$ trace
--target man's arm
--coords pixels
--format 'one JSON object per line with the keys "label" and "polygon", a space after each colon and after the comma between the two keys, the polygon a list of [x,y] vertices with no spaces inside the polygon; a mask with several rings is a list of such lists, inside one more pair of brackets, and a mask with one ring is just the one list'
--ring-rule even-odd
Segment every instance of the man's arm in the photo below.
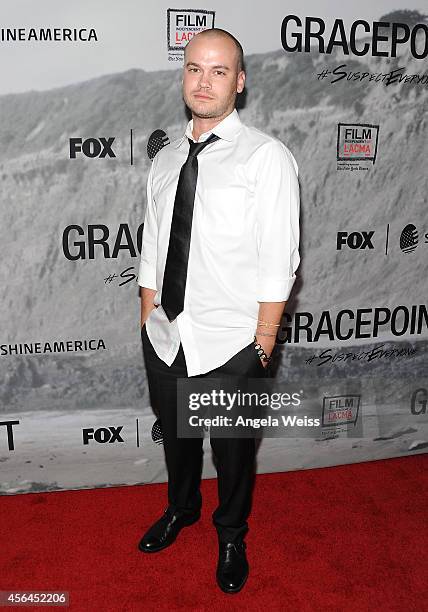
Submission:
{"label": "man's arm", "polygon": [[158,230],[156,208],[152,193],[152,183],[156,157],[151,165],[147,181],[147,202],[144,223],[140,264],[138,278],[138,283],[141,288],[140,292],[141,306],[141,328],[144,324],[151,311],[155,306],[153,302],[157,290],[156,283],[157,241]]}
{"label": "man's arm", "polygon": [[299,249],[299,211],[300,207],[298,177],[298,168],[293,156],[281,143],[276,141],[267,143],[264,148],[264,154],[257,177],[256,190],[257,220],[258,231],[257,235],[259,255],[257,289],[259,305],[258,317],[259,321],[256,330],[257,341],[269,357],[274,347],[277,331],[289,296],[296,277],[295,272],[300,262]]}
{"label": "man's arm", "polygon": [[140,295],[141,303],[141,328],[144,325],[151,311],[156,307],[153,302],[155,294],[156,294],[156,290],[150,289],[145,287],[141,287]]}
{"label": "man's arm", "polygon": [[[263,348],[267,356],[270,356],[274,348],[279,324],[286,305],[286,301],[280,302],[261,302],[259,307],[258,316],[258,320],[264,322],[257,325],[256,334],[257,341]],[[269,325],[263,324],[265,321]]]}

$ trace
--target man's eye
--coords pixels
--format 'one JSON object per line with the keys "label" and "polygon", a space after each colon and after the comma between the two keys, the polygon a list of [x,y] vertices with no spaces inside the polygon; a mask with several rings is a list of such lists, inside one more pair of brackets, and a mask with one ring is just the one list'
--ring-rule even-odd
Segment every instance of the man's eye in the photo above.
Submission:
{"label": "man's eye", "polygon": [[225,75],[225,72],[221,71],[215,71],[218,73],[216,74]]}
{"label": "man's eye", "polygon": [[191,71],[196,71],[199,69],[195,68],[190,68],[189,71],[193,72]]}

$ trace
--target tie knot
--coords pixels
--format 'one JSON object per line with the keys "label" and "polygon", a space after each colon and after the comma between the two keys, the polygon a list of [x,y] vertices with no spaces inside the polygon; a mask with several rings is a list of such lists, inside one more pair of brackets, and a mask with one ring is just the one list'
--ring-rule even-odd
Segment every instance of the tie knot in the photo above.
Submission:
{"label": "tie knot", "polygon": [[195,142],[189,139],[189,157],[196,157],[202,150],[204,148],[209,144],[214,141],[219,139],[219,136],[215,135],[216,134],[211,134],[208,139],[202,142]]}

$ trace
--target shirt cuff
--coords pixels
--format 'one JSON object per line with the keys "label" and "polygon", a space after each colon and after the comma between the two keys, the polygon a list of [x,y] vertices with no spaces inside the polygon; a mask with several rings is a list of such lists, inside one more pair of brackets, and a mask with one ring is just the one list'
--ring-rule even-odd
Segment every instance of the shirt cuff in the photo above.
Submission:
{"label": "shirt cuff", "polygon": [[157,290],[156,281],[156,268],[141,260],[138,277],[138,284],[142,287],[148,288],[150,289]]}
{"label": "shirt cuff", "polygon": [[257,301],[260,302],[280,302],[288,300],[292,288],[296,279],[295,274],[292,277],[284,279],[272,278],[265,278],[258,284]]}

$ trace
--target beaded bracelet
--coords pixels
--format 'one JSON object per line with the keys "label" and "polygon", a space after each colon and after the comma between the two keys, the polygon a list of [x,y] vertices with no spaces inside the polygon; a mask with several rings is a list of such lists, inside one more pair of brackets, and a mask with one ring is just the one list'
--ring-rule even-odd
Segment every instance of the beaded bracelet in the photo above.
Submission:
{"label": "beaded bracelet", "polygon": [[261,359],[262,360],[268,363],[270,363],[272,359],[271,355],[268,357],[264,351],[263,347],[257,342],[257,339],[255,334],[254,337],[255,349],[257,350],[258,354]]}

